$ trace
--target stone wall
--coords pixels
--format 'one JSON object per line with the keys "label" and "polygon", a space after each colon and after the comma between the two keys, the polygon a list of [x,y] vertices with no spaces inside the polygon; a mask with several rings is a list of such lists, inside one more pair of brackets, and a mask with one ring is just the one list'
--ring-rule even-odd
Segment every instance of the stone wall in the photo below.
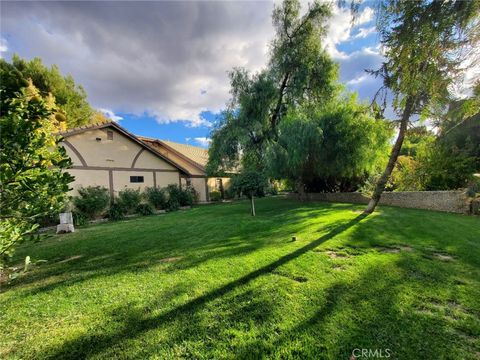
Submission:
{"label": "stone wall", "polygon": [[[459,213],[469,213],[469,203],[463,191],[414,191],[410,192],[383,192],[380,202],[381,205],[395,206],[406,208],[411,208],[432,210]],[[356,192],[348,193],[308,193],[305,200],[318,201],[339,202],[361,204],[367,204],[370,199],[363,194]],[[298,199],[298,194],[294,193],[290,193],[288,197],[294,199]]]}

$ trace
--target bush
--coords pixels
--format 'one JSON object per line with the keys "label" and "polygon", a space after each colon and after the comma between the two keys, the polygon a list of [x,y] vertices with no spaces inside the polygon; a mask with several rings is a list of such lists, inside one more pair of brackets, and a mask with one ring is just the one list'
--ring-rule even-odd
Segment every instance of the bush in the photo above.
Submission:
{"label": "bush", "polygon": [[144,194],[145,198],[148,202],[151,205],[156,209],[160,210],[161,209],[165,209],[167,204],[167,196],[165,190],[157,187],[147,187],[145,190]]}
{"label": "bush", "polygon": [[115,203],[112,203],[109,209],[108,216],[110,220],[115,221],[122,220],[125,216],[127,212],[123,205],[117,201],[113,202]]}
{"label": "bush", "polygon": [[95,186],[89,186],[91,187],[81,188],[78,190],[79,196],[73,198],[73,202],[76,209],[78,213],[80,213],[85,217],[89,219],[94,219],[104,214],[107,208],[110,201],[110,196],[108,191],[105,187]]}
{"label": "bush", "polygon": [[155,210],[153,206],[147,203],[143,203],[139,204],[136,210],[137,213],[141,215],[146,216],[154,214]]}
{"label": "bush", "polygon": [[89,219],[83,213],[76,211],[74,211],[72,212],[73,222],[75,226],[80,226],[85,225],[87,224]]}
{"label": "bush", "polygon": [[213,191],[209,193],[209,197],[210,201],[215,202],[221,201],[221,193],[218,191]]}
{"label": "bush", "polygon": [[185,189],[181,189],[178,185],[171,184],[166,187],[166,191],[168,195],[167,206],[166,205],[167,210],[171,211],[176,210],[181,206],[191,206],[195,201],[198,197],[197,193],[193,187],[189,186]]}
{"label": "bush", "polygon": [[198,199],[198,194],[195,189],[192,186],[188,186],[184,189],[180,189],[180,192],[178,193],[179,197],[178,199],[180,206],[192,206]]}
{"label": "bush", "polygon": [[227,188],[224,192],[224,199],[233,199],[235,197],[235,193],[232,187],[231,186]]}
{"label": "bush", "polygon": [[118,202],[120,206],[124,209],[127,214],[130,214],[135,213],[142,200],[142,196],[139,190],[130,189],[126,189],[119,192]]}

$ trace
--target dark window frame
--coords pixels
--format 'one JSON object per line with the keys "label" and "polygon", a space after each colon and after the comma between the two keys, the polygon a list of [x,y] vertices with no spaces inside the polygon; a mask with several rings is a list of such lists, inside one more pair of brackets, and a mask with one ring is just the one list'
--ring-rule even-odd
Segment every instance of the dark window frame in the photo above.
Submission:
{"label": "dark window frame", "polygon": [[144,176],[130,176],[130,183],[144,183]]}
{"label": "dark window frame", "polygon": [[113,138],[114,132],[111,130],[107,130],[107,140],[113,140]]}

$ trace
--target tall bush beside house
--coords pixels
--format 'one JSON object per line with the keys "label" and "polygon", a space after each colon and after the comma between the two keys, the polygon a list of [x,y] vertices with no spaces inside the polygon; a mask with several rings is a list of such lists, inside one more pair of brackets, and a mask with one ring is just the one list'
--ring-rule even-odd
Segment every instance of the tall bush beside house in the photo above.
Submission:
{"label": "tall bush beside house", "polygon": [[165,189],[157,187],[147,187],[144,192],[144,196],[148,203],[151,204],[154,208],[158,210],[165,209],[167,204],[167,195]]}
{"label": "tall bush beside house", "polygon": [[[4,268],[8,259],[13,253],[16,246],[23,241],[31,239],[39,225],[37,219],[57,213],[62,209],[67,198],[66,194],[73,177],[62,170],[71,166],[71,162],[63,148],[57,146],[61,138],[55,135],[57,126],[62,118],[56,116],[54,103],[51,98],[43,99],[39,94],[38,90],[26,81],[22,83],[24,87],[12,97],[5,95],[4,87],[7,85],[2,81],[0,92],[1,101],[0,136],[0,270]],[[18,77],[17,81],[24,81]]]}
{"label": "tall bush beside house", "polygon": [[142,195],[140,190],[130,189],[125,189],[121,191],[120,190],[119,195],[117,200],[120,206],[122,206],[127,214],[131,214],[135,213],[142,200]]}
{"label": "tall bush beside house", "polygon": [[111,200],[108,189],[104,187],[96,186],[91,186],[87,187],[78,189],[78,196],[73,198],[73,203],[75,207],[76,211],[85,217],[91,220],[100,217],[105,214]]}

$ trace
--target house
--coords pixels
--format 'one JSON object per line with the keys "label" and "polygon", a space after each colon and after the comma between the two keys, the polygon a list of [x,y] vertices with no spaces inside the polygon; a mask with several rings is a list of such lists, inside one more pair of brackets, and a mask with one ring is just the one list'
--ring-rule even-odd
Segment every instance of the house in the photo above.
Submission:
{"label": "house", "polygon": [[71,129],[61,133],[63,139],[62,144],[74,165],[68,170],[75,178],[72,184],[72,196],[77,193],[78,188],[90,186],[103,186],[109,189],[111,196],[117,196],[119,191],[128,188],[143,190],[147,187],[164,187],[170,184],[176,184],[180,186],[192,185],[198,193],[200,202],[208,202],[210,192],[214,190],[223,191],[225,179],[210,179],[206,176],[205,165],[208,159],[208,151],[201,148],[158,140],[139,137],[130,133],[115,122],[110,122]]}
{"label": "house", "polygon": [[206,171],[206,165],[208,161],[208,150],[200,147],[145,137],[139,136],[137,137],[146,143],[163,155],[188,171],[188,175],[180,177],[182,186],[186,185],[190,185],[194,187],[200,195],[200,199],[204,199],[208,201],[210,193],[214,191],[220,192],[223,198],[224,192],[230,185],[230,178],[226,177],[208,177]]}

